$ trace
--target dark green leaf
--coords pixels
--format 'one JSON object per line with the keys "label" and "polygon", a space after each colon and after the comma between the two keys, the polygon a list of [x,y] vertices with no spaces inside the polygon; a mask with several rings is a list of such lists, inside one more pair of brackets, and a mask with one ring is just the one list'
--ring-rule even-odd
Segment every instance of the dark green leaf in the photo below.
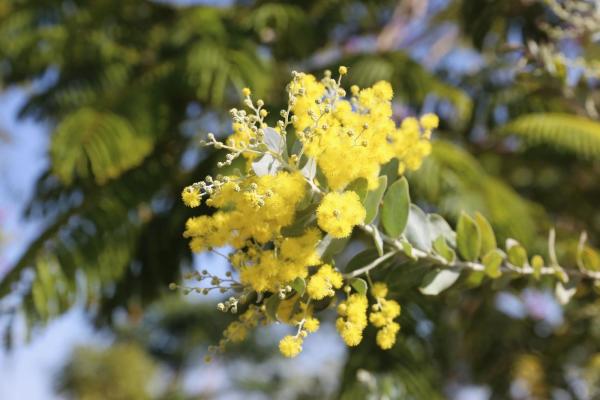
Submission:
{"label": "dark green leaf", "polygon": [[344,271],[347,273],[358,269],[363,267],[367,265],[379,257],[377,250],[372,248],[363,251],[357,254],[348,262]]}

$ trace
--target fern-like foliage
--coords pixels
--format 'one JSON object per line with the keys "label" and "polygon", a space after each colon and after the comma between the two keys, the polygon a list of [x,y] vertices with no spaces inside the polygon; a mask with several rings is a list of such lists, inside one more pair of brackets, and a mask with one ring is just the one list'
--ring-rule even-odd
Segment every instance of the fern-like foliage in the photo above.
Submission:
{"label": "fern-like foliage", "polygon": [[557,150],[571,153],[582,159],[595,160],[600,159],[600,123],[584,117],[565,113],[535,113],[521,116],[511,121],[507,124],[498,129],[501,134],[513,134],[523,139],[527,145],[547,145],[553,147]]}
{"label": "fern-like foliage", "polygon": [[50,152],[53,171],[60,179],[64,183],[68,185],[77,177],[86,178],[92,175],[97,183],[102,184],[108,180],[118,177],[125,171],[140,164],[144,157],[148,155],[153,147],[153,141],[151,136],[137,133],[131,125],[128,120],[113,113],[101,112],[88,108],[83,108],[78,111],[68,115],[57,127],[50,146]]}

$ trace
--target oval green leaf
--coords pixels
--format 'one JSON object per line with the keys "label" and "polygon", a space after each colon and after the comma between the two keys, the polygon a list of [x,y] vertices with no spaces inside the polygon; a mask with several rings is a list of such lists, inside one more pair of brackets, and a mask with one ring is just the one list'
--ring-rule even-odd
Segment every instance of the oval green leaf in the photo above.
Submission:
{"label": "oval green leaf", "polygon": [[497,248],[497,244],[495,236],[493,229],[491,225],[488,221],[481,213],[477,212],[475,215],[475,221],[479,228],[481,236],[481,255],[484,255]]}
{"label": "oval green leaf", "polygon": [[386,233],[393,238],[399,237],[404,232],[408,219],[410,204],[410,200],[409,187],[406,178],[402,177],[391,185],[385,194],[381,214],[381,222]]}
{"label": "oval green leaf", "polygon": [[463,211],[459,219],[457,227],[457,245],[459,253],[464,260],[473,261],[477,259],[481,252],[482,243],[481,240],[481,236],[479,228],[475,221]]}
{"label": "oval green leaf", "polygon": [[379,176],[379,186],[374,190],[367,192],[364,203],[364,206],[366,211],[366,215],[364,223],[369,225],[376,218],[380,204],[387,186],[387,176]]}
{"label": "oval green leaf", "polygon": [[423,282],[419,290],[426,295],[437,295],[448,288],[454,284],[459,277],[460,273],[453,270],[445,269],[443,270],[435,270],[429,273],[424,277]]}

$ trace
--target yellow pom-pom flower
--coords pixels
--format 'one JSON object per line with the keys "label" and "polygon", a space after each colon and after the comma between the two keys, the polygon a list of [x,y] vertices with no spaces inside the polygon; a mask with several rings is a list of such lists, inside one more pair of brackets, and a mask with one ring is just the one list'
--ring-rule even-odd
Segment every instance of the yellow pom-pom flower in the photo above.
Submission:
{"label": "yellow pom-pom flower", "polygon": [[196,207],[200,205],[200,200],[201,198],[199,190],[193,186],[187,186],[182,192],[181,196],[183,201],[185,205],[192,208]]}
{"label": "yellow pom-pom flower", "polygon": [[335,238],[342,238],[347,237],[351,234],[353,227],[363,222],[366,216],[366,212],[357,193],[353,191],[347,191],[342,193],[334,192],[328,193],[323,199],[317,210],[317,222],[320,228]]}
{"label": "yellow pom-pom flower", "polygon": [[439,118],[436,114],[428,113],[423,115],[420,119],[420,123],[424,130],[431,130],[437,128],[439,125]]}
{"label": "yellow pom-pom flower", "polygon": [[400,329],[400,325],[396,323],[392,323],[385,326],[379,330],[376,337],[376,341],[380,348],[387,350],[393,347],[395,343],[397,334]]}
{"label": "yellow pom-pom flower", "polygon": [[371,294],[376,298],[384,298],[386,297],[388,293],[388,289],[386,284],[382,282],[375,282],[371,288]]}
{"label": "yellow pom-pom flower", "polygon": [[319,320],[313,317],[307,317],[305,321],[303,327],[310,333],[316,332],[319,328],[320,324]]}
{"label": "yellow pom-pom flower", "polygon": [[315,300],[320,300],[324,298],[335,294],[334,289],[338,289],[342,286],[343,280],[342,275],[329,264],[324,264],[318,271],[318,272],[311,277],[307,285],[307,292],[310,297]]}
{"label": "yellow pom-pom flower", "polygon": [[283,338],[279,343],[279,349],[282,354],[286,357],[292,358],[297,356],[302,350],[303,338],[289,335]]}

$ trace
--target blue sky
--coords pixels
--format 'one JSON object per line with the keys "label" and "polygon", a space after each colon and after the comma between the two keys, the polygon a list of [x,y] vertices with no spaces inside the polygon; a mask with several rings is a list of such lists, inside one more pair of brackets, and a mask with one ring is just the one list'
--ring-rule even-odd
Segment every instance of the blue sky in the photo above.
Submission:
{"label": "blue sky", "polygon": [[[16,121],[17,111],[26,98],[26,93],[21,89],[7,89],[0,94],[0,130],[3,134],[0,140],[0,251],[0,275],[4,274],[20,255],[29,241],[34,238],[39,228],[39,223],[22,220],[23,208],[31,196],[36,178],[47,164],[47,134],[44,126],[31,120]],[[52,384],[55,372],[68,356],[73,345],[94,340],[95,335],[80,308],[73,311],[51,323],[47,328],[35,335],[34,340],[26,344],[23,339],[24,325],[18,322],[14,327],[16,341],[14,349],[10,352],[0,351],[0,399],[7,400],[27,398],[33,400],[53,399]]]}

